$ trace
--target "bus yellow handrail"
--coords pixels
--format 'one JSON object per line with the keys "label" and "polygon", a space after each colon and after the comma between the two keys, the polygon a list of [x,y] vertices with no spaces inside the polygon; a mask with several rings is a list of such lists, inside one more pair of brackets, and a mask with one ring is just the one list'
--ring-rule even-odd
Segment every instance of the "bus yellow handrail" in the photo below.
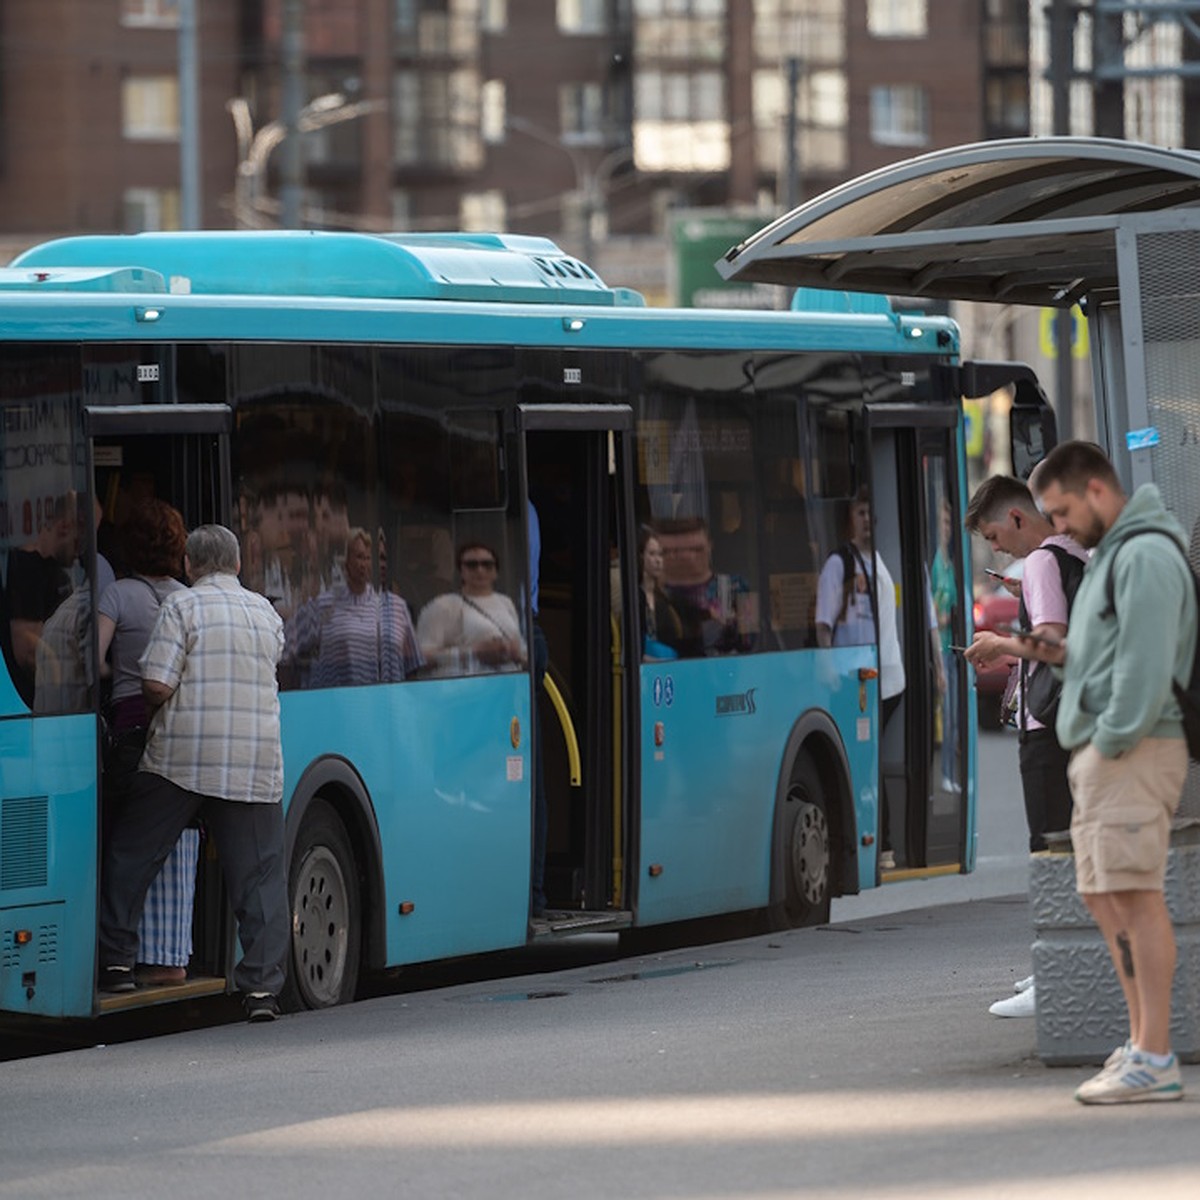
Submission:
{"label": "bus yellow handrail", "polygon": [[581,759],[578,740],[570,713],[560,691],[548,671],[543,678],[543,687],[555,710],[562,730],[567,752],[571,786],[580,787],[582,782]]}

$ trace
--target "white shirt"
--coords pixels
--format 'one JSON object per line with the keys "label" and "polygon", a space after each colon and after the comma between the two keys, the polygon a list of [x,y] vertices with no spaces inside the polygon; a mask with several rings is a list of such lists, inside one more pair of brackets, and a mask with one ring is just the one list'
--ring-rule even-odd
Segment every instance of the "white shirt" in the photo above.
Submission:
{"label": "white shirt", "polygon": [[[897,626],[895,584],[877,551],[870,560],[856,554],[856,583],[847,600],[843,589],[844,579],[843,560],[837,551],[827,558],[817,583],[816,622],[831,627],[833,646],[871,644],[875,642],[875,623],[872,611],[872,590],[878,604],[879,630],[880,695],[883,700],[899,694],[905,689],[906,680]],[[843,619],[841,610],[845,599],[847,608]]]}

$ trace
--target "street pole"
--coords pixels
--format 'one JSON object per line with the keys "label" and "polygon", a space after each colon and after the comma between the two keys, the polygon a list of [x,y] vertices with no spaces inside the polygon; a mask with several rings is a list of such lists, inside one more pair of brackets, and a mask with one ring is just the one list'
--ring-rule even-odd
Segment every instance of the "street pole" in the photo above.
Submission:
{"label": "street pole", "polygon": [[180,142],[181,225],[184,230],[195,230],[201,228],[199,106],[198,93],[196,0],[179,0],[178,58],[179,62]]}
{"label": "street pole", "polygon": [[786,81],[787,95],[785,137],[785,187],[783,199],[783,210],[790,213],[798,203],[799,180],[798,133],[798,88],[800,76],[800,60],[793,56],[786,59]]}
{"label": "street pole", "polygon": [[[1052,120],[1054,135],[1066,136],[1070,134],[1070,87],[1074,67],[1073,60],[1074,12],[1069,0],[1050,0],[1050,72],[1052,92]],[[1072,315],[1070,309],[1060,307],[1055,316],[1056,388],[1058,434],[1061,441],[1073,437],[1073,405]]]}
{"label": "street pole", "polygon": [[282,148],[281,221],[282,228],[295,229],[301,227],[301,203],[304,181],[302,146],[298,135],[300,114],[304,104],[304,0],[284,0],[282,38],[282,121],[284,132]]}

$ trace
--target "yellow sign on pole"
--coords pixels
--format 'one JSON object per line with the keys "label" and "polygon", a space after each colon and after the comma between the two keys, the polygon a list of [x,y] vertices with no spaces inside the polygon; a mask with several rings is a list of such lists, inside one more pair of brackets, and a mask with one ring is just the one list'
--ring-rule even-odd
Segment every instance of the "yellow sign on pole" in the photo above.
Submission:
{"label": "yellow sign on pole", "polygon": [[[1077,304],[1070,309],[1071,325],[1071,355],[1073,359],[1082,360],[1087,359],[1089,352],[1088,324]],[[1057,357],[1057,346],[1055,332],[1056,317],[1061,310],[1054,308],[1041,308],[1039,315],[1039,343],[1042,354],[1046,357],[1053,359]]]}

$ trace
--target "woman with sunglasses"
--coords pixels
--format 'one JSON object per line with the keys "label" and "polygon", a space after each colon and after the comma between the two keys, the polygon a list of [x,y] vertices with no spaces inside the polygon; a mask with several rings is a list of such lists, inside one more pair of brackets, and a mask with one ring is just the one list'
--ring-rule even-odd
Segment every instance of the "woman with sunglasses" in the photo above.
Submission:
{"label": "woman with sunglasses", "polygon": [[417,628],[418,640],[426,661],[443,674],[469,673],[478,668],[495,671],[520,669],[526,663],[526,647],[515,606],[507,596],[494,589],[500,563],[495,551],[484,542],[469,542],[460,546],[457,557],[461,586],[459,593],[446,593],[432,600],[421,612]]}

